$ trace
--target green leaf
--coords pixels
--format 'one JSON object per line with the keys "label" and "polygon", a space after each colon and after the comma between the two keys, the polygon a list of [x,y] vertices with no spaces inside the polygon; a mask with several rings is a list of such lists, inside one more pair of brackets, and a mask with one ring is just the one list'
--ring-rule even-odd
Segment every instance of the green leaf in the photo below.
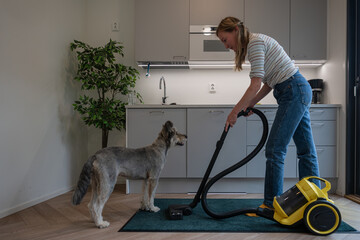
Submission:
{"label": "green leaf", "polygon": [[77,58],[77,72],[74,80],[81,82],[81,89],[88,94],[81,96],[72,104],[75,110],[80,113],[85,124],[94,126],[98,128],[103,128],[110,131],[115,128],[121,130],[125,128],[126,124],[126,112],[125,105],[128,104],[118,99],[125,98],[129,92],[134,92],[137,99],[142,103],[143,101],[141,95],[134,90],[136,82],[139,77],[139,73],[135,68],[116,62],[118,56],[124,57],[122,43],[110,39],[108,43],[103,46],[97,47],[93,47],[81,41],[75,40],[70,44],[71,51],[76,50]]}

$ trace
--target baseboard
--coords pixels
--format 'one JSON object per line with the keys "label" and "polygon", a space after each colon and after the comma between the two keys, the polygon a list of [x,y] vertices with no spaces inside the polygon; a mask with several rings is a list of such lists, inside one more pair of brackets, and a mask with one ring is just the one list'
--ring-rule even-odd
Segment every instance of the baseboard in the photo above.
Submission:
{"label": "baseboard", "polygon": [[[74,188],[74,186],[70,186],[58,190],[50,194],[47,194],[31,200],[24,203],[18,204],[17,206],[6,209],[1,211],[0,214],[0,218],[2,218],[12,214],[18,212],[27,208],[35,205],[53,198],[73,190]],[[69,198],[69,202],[70,204],[70,200]]]}
{"label": "baseboard", "polygon": [[356,195],[345,195],[344,197],[357,203],[360,204],[360,196]]}

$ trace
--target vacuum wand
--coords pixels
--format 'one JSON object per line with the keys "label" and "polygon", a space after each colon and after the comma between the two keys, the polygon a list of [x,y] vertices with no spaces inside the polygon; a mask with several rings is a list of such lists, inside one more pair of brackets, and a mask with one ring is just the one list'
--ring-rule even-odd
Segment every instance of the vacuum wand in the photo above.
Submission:
{"label": "vacuum wand", "polygon": [[[207,208],[206,196],[209,189],[215,182],[223,177],[228,174],[234,171],[244,165],[254,157],[258,153],[265,143],[267,138],[268,132],[268,123],[266,118],[264,114],[260,111],[254,108],[249,108],[245,111],[240,111],[237,117],[246,116],[250,113],[250,111],[258,115],[261,119],[263,123],[263,129],[264,127],[263,135],[257,147],[245,158],[236,164],[221,172],[215,176],[208,182],[209,177],[221,149],[223,145],[230,128],[226,131],[225,126],[219,141],[218,140],[216,144],[216,148],[197,192],[192,202],[188,205],[171,205],[168,207],[169,219],[176,220],[183,219],[183,215],[187,216],[192,214],[192,209],[196,207],[201,200],[205,211],[211,216],[216,218],[220,218],[229,217],[235,213],[229,213],[222,215],[215,214],[209,210],[208,206]],[[258,210],[254,209],[253,211],[254,213]],[[246,213],[250,212],[248,210]]]}

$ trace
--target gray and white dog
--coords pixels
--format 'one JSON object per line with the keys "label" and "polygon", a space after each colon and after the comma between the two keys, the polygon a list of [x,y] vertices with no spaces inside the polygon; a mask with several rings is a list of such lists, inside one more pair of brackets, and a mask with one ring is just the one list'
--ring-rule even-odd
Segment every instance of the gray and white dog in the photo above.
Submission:
{"label": "gray and white dog", "polygon": [[102,214],[103,208],[113,190],[117,180],[117,176],[119,175],[129,179],[144,179],[143,192],[143,199],[141,203],[141,209],[147,211],[156,212],[160,210],[158,207],[154,206],[154,198],[160,174],[164,166],[169,148],[178,145],[182,146],[187,139],[185,134],[178,133],[176,129],[171,121],[167,121],[163,126],[156,140],[150,145],[142,148],[134,149],[119,147],[109,147],[100,150],[90,157],[83,167],[77,186],[73,195],[72,204],[78,205],[86,193],[89,185],[92,184],[92,192],[91,199],[88,206],[92,218],[98,228],[105,228],[110,225],[108,221],[103,221]]}

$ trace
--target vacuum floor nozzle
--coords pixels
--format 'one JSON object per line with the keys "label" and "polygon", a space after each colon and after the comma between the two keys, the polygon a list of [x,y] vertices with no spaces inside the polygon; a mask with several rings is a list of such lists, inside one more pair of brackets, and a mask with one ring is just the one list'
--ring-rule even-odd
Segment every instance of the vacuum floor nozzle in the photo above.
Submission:
{"label": "vacuum floor nozzle", "polygon": [[172,220],[182,220],[184,215],[187,216],[191,215],[192,213],[192,208],[188,205],[170,205],[168,208],[168,215],[171,221]]}

